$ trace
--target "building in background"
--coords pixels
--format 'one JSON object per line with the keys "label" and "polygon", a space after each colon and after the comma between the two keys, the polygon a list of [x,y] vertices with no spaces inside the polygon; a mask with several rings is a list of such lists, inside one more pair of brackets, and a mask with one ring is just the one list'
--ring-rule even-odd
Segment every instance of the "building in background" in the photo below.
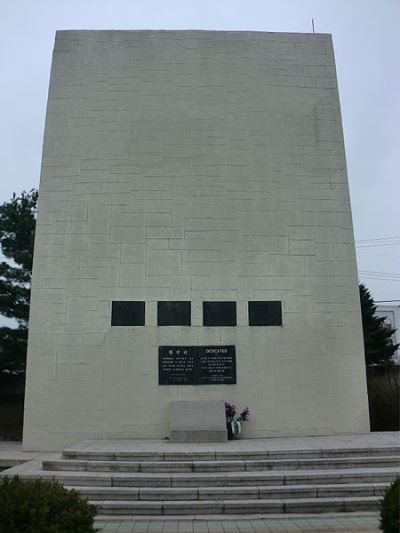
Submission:
{"label": "building in background", "polygon": [[[376,316],[385,318],[385,323],[387,323],[391,328],[396,330],[392,337],[394,344],[400,344],[400,306],[386,305],[377,305],[376,312],[375,311]],[[400,365],[400,349],[399,347],[393,355],[393,360],[395,364]]]}

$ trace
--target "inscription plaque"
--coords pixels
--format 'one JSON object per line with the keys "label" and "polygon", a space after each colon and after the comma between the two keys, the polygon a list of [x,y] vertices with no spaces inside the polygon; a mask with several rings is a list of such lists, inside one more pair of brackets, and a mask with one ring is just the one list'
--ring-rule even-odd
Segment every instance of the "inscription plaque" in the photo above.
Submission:
{"label": "inscription plaque", "polygon": [[236,371],[235,348],[234,346],[218,346],[216,347],[199,347],[197,351],[198,352],[199,374],[199,384],[236,384]]}
{"label": "inscription plaque", "polygon": [[195,351],[194,347],[159,347],[159,385],[187,385],[194,384],[196,380],[195,355]]}
{"label": "inscription plaque", "polygon": [[236,363],[235,346],[206,346],[196,347],[190,346],[186,347],[182,346],[159,346],[159,385],[198,385],[221,384],[236,384]]}

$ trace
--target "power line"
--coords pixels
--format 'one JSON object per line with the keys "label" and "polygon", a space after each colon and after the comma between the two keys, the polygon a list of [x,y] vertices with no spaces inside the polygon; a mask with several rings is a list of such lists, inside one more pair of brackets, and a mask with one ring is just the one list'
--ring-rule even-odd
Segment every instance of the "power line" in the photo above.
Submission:
{"label": "power line", "polygon": [[385,237],[370,239],[356,240],[356,242],[373,242],[377,241],[386,240],[400,239],[400,236],[396,236],[392,237]]}
{"label": "power line", "polygon": [[391,281],[400,281],[400,278],[382,277],[374,275],[363,274],[359,274],[359,277],[363,278],[372,279],[382,280]]}
{"label": "power line", "polygon": [[398,254],[390,254],[375,252],[363,250],[360,250],[361,252],[366,253],[372,255],[382,256],[387,257],[400,257],[400,255]]}
{"label": "power line", "polygon": [[376,275],[379,275],[393,277],[400,277],[400,273],[390,273],[378,271],[372,271],[360,269],[357,271],[360,273]]}
{"label": "power line", "polygon": [[397,242],[382,244],[373,244],[357,245],[356,248],[374,247],[391,246],[396,246],[400,244],[400,240]]}
{"label": "power line", "polygon": [[379,303],[392,302],[400,302],[400,299],[395,300],[397,299],[393,300],[379,300],[381,301],[375,300],[375,303]]}
{"label": "power line", "polygon": [[375,277],[381,279],[387,279],[396,281],[400,281],[400,277],[398,276],[380,276],[375,274],[371,274],[365,273],[367,274],[360,273],[358,274],[362,277]]}
{"label": "power line", "polygon": [[375,280],[384,281],[396,282],[400,282],[400,279],[398,278],[384,278],[371,276],[365,275],[360,275],[359,277],[363,279]]}
{"label": "power line", "polygon": [[359,277],[365,279],[370,279],[384,281],[389,281],[396,282],[400,281],[400,274],[398,273],[388,273],[376,271],[361,270],[361,268],[358,272]]}

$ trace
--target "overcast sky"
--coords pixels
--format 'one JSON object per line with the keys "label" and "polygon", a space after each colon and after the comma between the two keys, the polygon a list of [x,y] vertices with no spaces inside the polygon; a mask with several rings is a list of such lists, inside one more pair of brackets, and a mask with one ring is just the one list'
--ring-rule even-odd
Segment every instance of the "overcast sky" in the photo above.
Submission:
{"label": "overcast sky", "polygon": [[[315,31],[333,35],[342,112],[352,206],[359,270],[369,272],[359,278],[368,285],[376,300],[400,300],[400,141],[400,0],[132,0],[0,0],[0,45],[1,89],[0,154],[2,169],[0,184],[0,203],[8,200],[14,192],[18,193],[39,186],[41,153],[51,59],[55,33],[59,29],[190,29],[312,32],[311,19],[315,18]],[[389,241],[359,242],[387,238],[398,237]]]}

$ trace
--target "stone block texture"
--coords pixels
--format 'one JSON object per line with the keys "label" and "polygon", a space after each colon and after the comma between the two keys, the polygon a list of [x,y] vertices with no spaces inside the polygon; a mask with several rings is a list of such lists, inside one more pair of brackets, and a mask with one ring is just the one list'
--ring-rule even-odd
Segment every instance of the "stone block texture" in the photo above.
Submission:
{"label": "stone block texture", "polygon": [[[335,63],[330,35],[244,32],[172,31],[59,31],[56,36],[47,109],[33,275],[23,444],[26,450],[55,450],[85,438],[162,438],[168,433],[169,404],[173,401],[214,399],[225,400],[251,408],[251,421],[244,426],[244,437],[315,435],[369,432],[369,424],[354,244]],[[158,347],[162,345],[236,345],[237,385],[158,386]],[[237,325],[230,327],[203,327],[202,306],[203,301],[237,301]],[[111,301],[145,301],[145,327],[111,327]],[[249,327],[248,301],[282,301],[282,326]],[[157,301],[191,301],[191,326],[157,326]]]}

